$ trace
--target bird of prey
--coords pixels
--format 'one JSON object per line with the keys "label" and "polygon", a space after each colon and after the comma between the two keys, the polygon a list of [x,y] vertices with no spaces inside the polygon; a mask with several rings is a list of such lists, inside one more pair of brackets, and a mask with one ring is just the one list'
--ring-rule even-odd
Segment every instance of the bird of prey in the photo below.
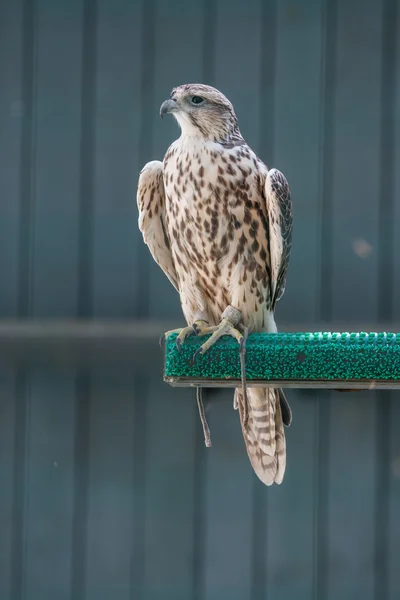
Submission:
{"label": "bird of prey", "polygon": [[[153,257],[179,293],[183,313],[188,326],[180,330],[176,342],[179,347],[189,335],[211,335],[198,350],[204,354],[222,335],[232,335],[242,347],[246,332],[277,332],[273,310],[284,292],[291,245],[292,219],[290,191],[286,178],[276,169],[268,169],[243,139],[231,101],[215,88],[201,84],[186,84],[175,88],[160,109],[161,116],[171,113],[180,126],[181,135],[167,150],[163,162],[153,161],[146,164],[140,173],[137,194],[140,230]],[[282,482],[286,464],[286,445],[283,425],[291,425],[291,410],[281,389],[249,388],[235,390],[234,407],[239,409],[241,425],[248,456],[256,474],[267,485]]]}

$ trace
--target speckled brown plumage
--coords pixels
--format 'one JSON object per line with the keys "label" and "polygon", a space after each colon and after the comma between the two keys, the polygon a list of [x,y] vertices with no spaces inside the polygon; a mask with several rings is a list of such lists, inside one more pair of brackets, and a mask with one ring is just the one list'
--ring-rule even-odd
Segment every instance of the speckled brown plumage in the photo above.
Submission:
{"label": "speckled brown plumage", "polygon": [[[176,87],[162,110],[173,113],[181,127],[182,136],[167,149],[163,163],[156,161],[147,164],[141,172],[138,188],[139,226],[154,258],[167,275],[179,293],[183,312],[189,325],[199,318],[213,324],[220,323],[221,315],[229,304],[241,310],[243,323],[251,331],[276,331],[273,314],[277,302],[284,292],[291,243],[292,221],[290,191],[285,177],[275,169],[269,170],[246,144],[240,132],[233,106],[220,92],[208,86],[194,84]],[[279,390],[249,388],[250,411],[247,423],[243,421],[243,400],[240,391],[236,391],[235,401],[239,408],[245,442],[251,462],[259,478],[267,484],[282,481],[286,460],[285,444]]]}

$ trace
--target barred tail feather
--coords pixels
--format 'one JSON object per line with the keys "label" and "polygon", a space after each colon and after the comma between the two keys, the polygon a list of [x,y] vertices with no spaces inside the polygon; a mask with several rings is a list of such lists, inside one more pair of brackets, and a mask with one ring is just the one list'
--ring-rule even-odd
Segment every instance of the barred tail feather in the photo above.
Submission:
{"label": "barred tail feather", "polygon": [[286,465],[286,446],[280,399],[279,390],[270,388],[247,388],[248,402],[248,416],[246,425],[244,425],[244,416],[243,395],[240,389],[235,389],[235,403],[238,407],[244,440],[249,458],[255,472],[261,481],[267,485],[278,484],[282,483]]}

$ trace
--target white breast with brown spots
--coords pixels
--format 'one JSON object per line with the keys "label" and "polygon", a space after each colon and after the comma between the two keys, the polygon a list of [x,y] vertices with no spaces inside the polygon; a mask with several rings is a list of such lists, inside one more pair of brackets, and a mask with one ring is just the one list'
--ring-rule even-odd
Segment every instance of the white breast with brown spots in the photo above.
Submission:
{"label": "white breast with brown spots", "polygon": [[268,220],[264,187],[267,168],[247,145],[243,145],[227,148],[217,143],[206,141],[194,136],[183,136],[171,145],[164,159],[164,183],[166,195],[166,221],[175,267],[179,281],[179,289],[183,311],[189,324],[198,318],[207,319],[211,324],[220,322],[221,314],[228,305],[234,306],[242,312],[244,324],[252,330],[276,330],[268,302],[270,249]]}

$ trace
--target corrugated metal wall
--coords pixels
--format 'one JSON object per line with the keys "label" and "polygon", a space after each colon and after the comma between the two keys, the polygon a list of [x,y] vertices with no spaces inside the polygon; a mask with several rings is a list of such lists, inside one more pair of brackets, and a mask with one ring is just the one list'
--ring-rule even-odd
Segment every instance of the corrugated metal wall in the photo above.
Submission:
{"label": "corrugated metal wall", "polygon": [[[158,109],[174,85],[195,80],[217,85],[235,104],[245,138],[266,161],[285,172],[293,189],[295,236],[287,290],[278,312],[278,323],[289,326],[338,322],[382,323],[382,328],[400,320],[400,0],[85,0],[0,0],[0,318],[34,318],[153,319],[181,323],[179,302],[171,286],[151,260],[138,234],[135,190],[139,169],[149,159],[160,158],[178,133],[172,120],[159,122]],[[148,351],[147,371],[118,363],[96,367],[9,365],[1,370],[0,385],[0,600],[128,600],[264,600],[394,600],[400,596],[400,402],[393,393],[290,393],[295,422],[288,432],[288,469],[284,485],[268,490],[261,486],[250,469],[229,394],[209,406],[214,448],[205,451],[191,391],[170,389],[162,383],[156,340]]]}

